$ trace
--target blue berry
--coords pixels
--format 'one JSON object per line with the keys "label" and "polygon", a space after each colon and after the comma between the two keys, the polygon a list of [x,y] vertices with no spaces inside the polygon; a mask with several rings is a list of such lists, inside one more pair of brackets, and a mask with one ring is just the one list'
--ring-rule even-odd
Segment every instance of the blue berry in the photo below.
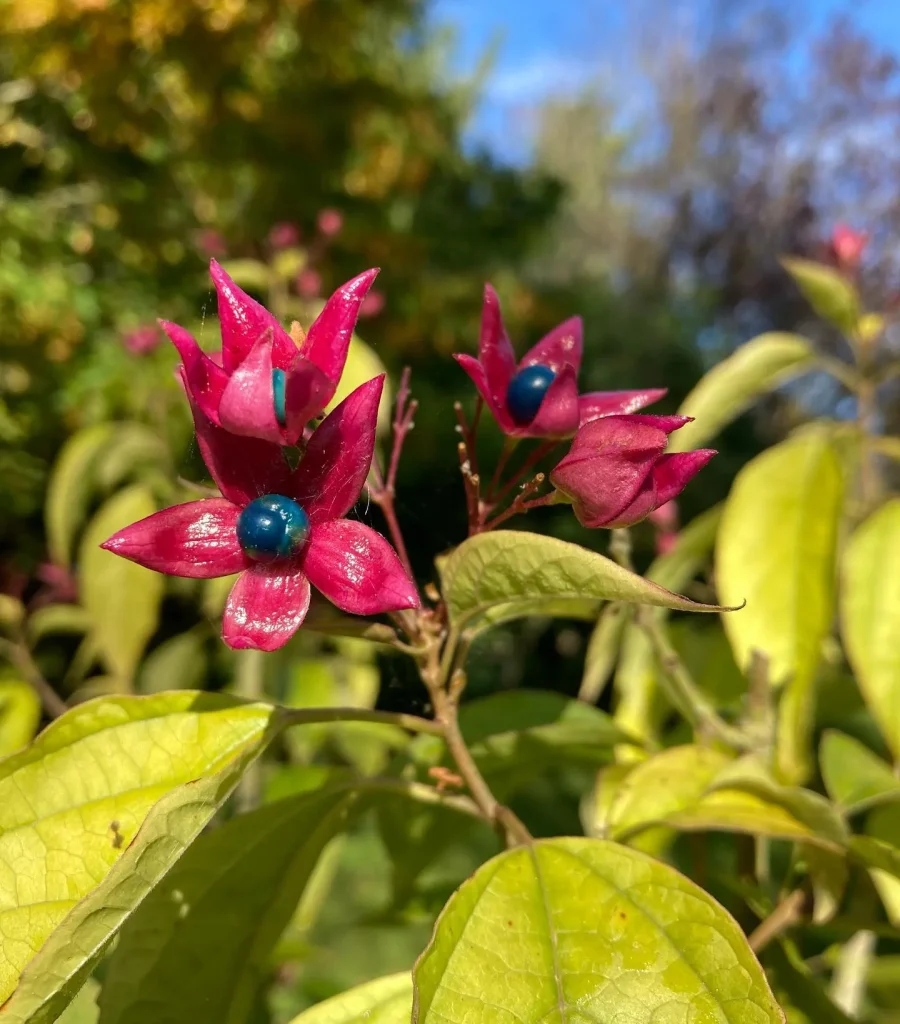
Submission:
{"label": "blue berry", "polygon": [[276,368],[272,370],[272,380],[275,416],[277,421],[282,427],[286,425],[286,375],[284,370]]}
{"label": "blue berry", "polygon": [[237,535],[240,546],[248,557],[256,561],[270,562],[297,554],[307,539],[309,532],[309,519],[303,508],[294,500],[285,496],[269,494],[256,499],[247,505],[240,514],[237,524]]}
{"label": "blue berry", "polygon": [[522,368],[514,375],[508,387],[506,397],[508,410],[516,425],[523,426],[530,424],[537,414],[543,400],[556,375],[552,369],[539,363]]}

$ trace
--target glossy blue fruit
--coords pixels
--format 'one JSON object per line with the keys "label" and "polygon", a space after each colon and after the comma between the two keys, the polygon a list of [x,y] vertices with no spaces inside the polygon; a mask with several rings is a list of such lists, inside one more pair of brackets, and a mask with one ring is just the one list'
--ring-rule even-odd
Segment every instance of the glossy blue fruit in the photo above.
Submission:
{"label": "glossy blue fruit", "polygon": [[237,536],[241,547],[246,555],[255,561],[270,562],[297,554],[307,539],[309,532],[309,519],[303,508],[294,500],[283,495],[271,494],[256,499],[246,506],[239,516],[237,524]]}
{"label": "glossy blue fruit", "polygon": [[515,423],[521,427],[531,423],[537,414],[543,400],[556,375],[551,368],[540,364],[535,364],[521,369],[513,377],[507,389],[507,408]]}
{"label": "glossy blue fruit", "polygon": [[276,368],[272,370],[272,379],[275,417],[277,421],[282,427],[286,425],[286,375],[284,370]]}

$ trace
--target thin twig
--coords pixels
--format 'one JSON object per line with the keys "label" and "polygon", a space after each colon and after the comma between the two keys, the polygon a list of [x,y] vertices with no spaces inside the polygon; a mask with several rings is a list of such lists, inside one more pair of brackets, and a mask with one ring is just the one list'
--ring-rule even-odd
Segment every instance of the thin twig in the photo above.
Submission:
{"label": "thin twig", "polygon": [[545,477],[543,473],[539,473],[529,481],[522,485],[522,489],[511,504],[504,510],[485,522],[482,526],[482,530],[487,531],[495,528],[515,515],[526,513],[533,509],[556,503],[557,493],[554,489],[542,497],[528,500],[529,496],[537,491],[543,485]]}
{"label": "thin twig", "polygon": [[0,650],[19,671],[24,679],[35,691],[46,714],[52,718],[58,718],[70,709],[44,677],[26,644],[0,639]]}
{"label": "thin twig", "polygon": [[440,806],[483,820],[483,816],[477,804],[469,796],[444,793],[435,787],[419,782],[400,779],[374,777],[361,779],[359,784],[361,788],[406,796],[418,802]]}
{"label": "thin twig", "polygon": [[542,459],[550,453],[560,442],[552,440],[541,443],[533,450],[518,469],[503,486],[499,492],[494,496],[493,505],[496,506]]}
{"label": "thin twig", "polygon": [[510,457],[517,445],[518,439],[514,437],[506,436],[504,442],[502,449],[494,470],[485,501],[486,506],[490,508],[501,479],[502,473],[506,466]]}
{"label": "thin twig", "polygon": [[395,411],[392,427],[392,445],[386,477],[376,459],[373,459],[371,470],[374,486],[369,485],[370,497],[380,508],[384,516],[395,548],[410,579],[414,579],[413,570],[395,508],[396,480],[401,454],[407,435],[414,425],[414,418],[419,402],[410,399],[410,367],[403,370],[395,404]]}
{"label": "thin twig", "polygon": [[747,939],[751,949],[758,954],[764,947],[802,920],[803,916],[803,910],[806,900],[806,894],[801,888],[793,891],[781,901],[772,913],[760,923]]}

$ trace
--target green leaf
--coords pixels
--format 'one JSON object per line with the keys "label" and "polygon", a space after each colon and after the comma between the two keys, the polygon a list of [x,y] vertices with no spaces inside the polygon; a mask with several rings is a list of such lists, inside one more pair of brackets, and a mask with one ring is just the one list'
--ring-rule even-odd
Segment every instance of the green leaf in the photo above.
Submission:
{"label": "green leaf", "polygon": [[741,611],[724,617],[725,628],[741,669],[746,672],[755,649],[767,655],[770,681],[774,684],[790,682],[780,708],[779,767],[788,781],[803,779],[808,769],[808,743],[813,714],[813,684],[822,644],[832,625],[835,598],[834,575],[836,539],[843,501],[843,482],[839,461],[825,430],[808,428],[755,458],[739,472],[726,503],[717,542],[716,575],[720,598],[727,604],[747,603]]}
{"label": "green leaf", "polygon": [[806,1015],[809,1024],[852,1024],[852,1019],[836,1006],[828,996],[819,977],[814,976],[802,958],[792,947],[779,940],[772,943],[768,946],[764,955],[764,962],[768,972],[775,982],[777,990],[782,991],[796,1008]]}
{"label": "green leaf", "polygon": [[848,859],[843,855],[810,843],[804,845],[803,856],[813,892],[813,924],[824,924],[831,920],[836,914],[845,893],[849,875]]}
{"label": "green leaf", "polygon": [[[615,720],[623,729],[644,740],[650,740],[655,732],[654,713],[656,700],[658,665],[645,630],[631,621],[626,628],[615,678],[615,686],[618,699],[615,712]],[[669,552],[656,558],[647,571],[647,579],[676,592],[687,586],[705,563],[713,547],[722,513],[722,506],[716,506],[694,520],[682,531],[674,548]],[[668,608],[656,608],[652,614],[660,625],[668,619]]]}
{"label": "green leaf", "polygon": [[93,635],[108,669],[126,686],[130,685],[147,642],[156,630],[160,605],[164,588],[164,577],[115,554],[101,549],[100,544],[122,528],[155,513],[156,507],[150,492],[140,485],[134,485],[116,494],[104,504],[91,521],[83,537],[79,565],[80,597],[91,619]]}
{"label": "green leaf", "polygon": [[551,691],[518,690],[497,693],[465,704],[460,708],[460,727],[473,756],[497,793],[507,796],[551,765],[566,761],[577,761],[594,765],[609,761],[613,744],[627,742],[632,739],[614,724],[607,714],[592,706]]}
{"label": "green leaf", "polygon": [[853,837],[854,847],[870,865],[870,875],[881,899],[889,919],[894,926],[900,926],[900,808],[895,803],[876,808],[866,819],[866,836]]}
{"label": "green leaf", "polygon": [[668,451],[683,452],[702,447],[724,427],[748,408],[755,399],[790,379],[807,371],[814,362],[815,355],[808,340],[792,333],[771,332],[762,334],[743,344],[730,356],[711,369],[688,395],[679,409],[679,414],[695,418],[671,436]]}
{"label": "green leaf", "polygon": [[900,645],[896,642],[900,632],[900,498],[885,504],[858,528],[847,545],[842,566],[841,614],[842,630],[848,657],[866,702],[895,757],[900,757]]}
{"label": "green leaf", "polygon": [[95,979],[89,978],[70,1004],[66,1008],[58,1019],[57,1024],[99,1024],[99,1009],[97,1002],[100,990],[100,985]]}
{"label": "green leaf", "polygon": [[41,716],[41,704],[32,686],[26,682],[12,676],[0,676],[0,758],[8,756],[27,744],[33,739],[37,731]]}
{"label": "green leaf", "polygon": [[148,465],[165,465],[168,460],[168,450],[165,440],[160,434],[144,424],[132,422],[116,424],[115,434],[99,456],[95,471],[97,484],[107,494]]}
{"label": "green leaf", "polygon": [[542,841],[502,853],[484,865],[453,895],[439,918],[431,943],[415,966],[413,1024],[458,1024],[471,1020],[605,1024],[620,1020],[635,1024],[653,1024],[665,1020],[784,1022],[763,972],[735,920],[705,892],[670,867],[626,847],[594,839],[566,838]]}
{"label": "green leaf", "polygon": [[579,690],[579,699],[592,704],[598,700],[615,668],[626,626],[631,617],[631,610],[626,606],[611,602],[605,606],[591,634],[586,651],[582,678]]}
{"label": "green leaf", "polygon": [[853,814],[883,802],[900,800],[900,781],[894,775],[889,765],[883,761],[857,740],[834,730],[826,730],[820,746],[820,767],[825,787],[833,800],[844,808],[846,813]]}
{"label": "green leaf", "polygon": [[290,1024],[408,1024],[412,1005],[412,977],[407,971],[377,979],[356,987],[315,1005],[292,1020]]}
{"label": "green leaf", "polygon": [[592,833],[603,838],[612,838],[623,841],[652,825],[664,821],[673,814],[695,805],[705,793],[714,779],[731,760],[729,756],[715,749],[690,745],[669,748],[635,765],[624,779],[620,780],[613,796],[609,794],[601,773],[595,796],[601,803],[603,812],[592,825]]}
{"label": "green leaf", "polygon": [[4,594],[0,594],[0,630],[18,628],[25,616],[25,607],[20,601],[10,595]]}
{"label": "green leaf", "polygon": [[[336,392],[325,411],[330,412],[353,391],[358,387],[385,372],[384,365],[374,350],[354,334],[351,340],[346,363]],[[379,409],[377,428],[379,436],[390,429],[392,398],[390,383],[386,378]]]}
{"label": "green leaf", "polygon": [[245,767],[266,744],[274,710],[268,705],[242,703],[222,695],[181,692],[147,697],[104,698],[78,706],[52,723],[29,748],[0,762],[0,945],[0,1001],[13,993],[4,1008],[4,1024],[50,1023],[76,992],[113,935],[190,844],[231,792]]}
{"label": "green leaf", "polygon": [[194,629],[170,638],[154,649],[144,662],[139,672],[137,688],[144,693],[155,693],[173,689],[198,689],[203,687],[207,666],[204,637],[198,630]]}
{"label": "green leaf", "polygon": [[67,440],[58,456],[49,480],[45,510],[48,549],[52,560],[65,567],[71,564],[75,538],[81,526],[88,507],[93,481],[93,469],[97,460],[114,436],[116,427],[114,423],[101,423],[82,429]]}
{"label": "green leaf", "polygon": [[781,262],[816,313],[846,334],[851,335],[857,330],[860,313],[858,293],[852,283],[837,270],[817,262],[796,258],[782,258]]}
{"label": "green leaf", "polygon": [[612,600],[636,604],[647,604],[688,611],[720,611],[716,606],[699,604],[677,595],[624,569],[606,557],[573,544],[550,537],[516,531],[497,531],[473,536],[458,546],[442,565],[443,594],[447,603],[451,624],[457,629],[481,627],[532,614],[564,614],[568,606],[583,607],[586,601]]}
{"label": "green leaf", "polygon": [[80,605],[68,604],[53,604],[38,609],[27,619],[27,636],[31,645],[36,645],[44,636],[56,634],[82,634],[89,631],[91,623],[89,615]]}
{"label": "green leaf", "polygon": [[189,1020],[194,1024],[246,1021],[255,996],[270,972],[270,954],[295,909],[326,842],[347,825],[356,794],[350,786],[331,785],[238,817],[196,841],[123,928],[104,980],[101,998],[101,1021],[127,1021],[131,1024],[163,1024]]}

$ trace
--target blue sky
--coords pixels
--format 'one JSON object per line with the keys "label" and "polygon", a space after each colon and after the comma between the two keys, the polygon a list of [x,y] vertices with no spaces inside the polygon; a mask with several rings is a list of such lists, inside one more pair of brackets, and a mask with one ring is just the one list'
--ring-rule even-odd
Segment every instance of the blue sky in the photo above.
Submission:
{"label": "blue sky", "polygon": [[[522,121],[522,110],[546,94],[572,92],[606,65],[613,66],[616,53],[616,39],[623,29],[621,12],[628,0],[433,0],[433,21],[454,26],[456,34],[454,67],[463,73],[472,70],[492,43],[498,47],[482,101],[470,130],[471,138],[512,154],[523,151],[528,127]],[[804,12],[803,22],[810,38],[827,25],[831,18],[850,8],[854,20],[882,43],[900,53],[900,0],[791,0]],[[657,0],[663,7],[668,0]]]}

